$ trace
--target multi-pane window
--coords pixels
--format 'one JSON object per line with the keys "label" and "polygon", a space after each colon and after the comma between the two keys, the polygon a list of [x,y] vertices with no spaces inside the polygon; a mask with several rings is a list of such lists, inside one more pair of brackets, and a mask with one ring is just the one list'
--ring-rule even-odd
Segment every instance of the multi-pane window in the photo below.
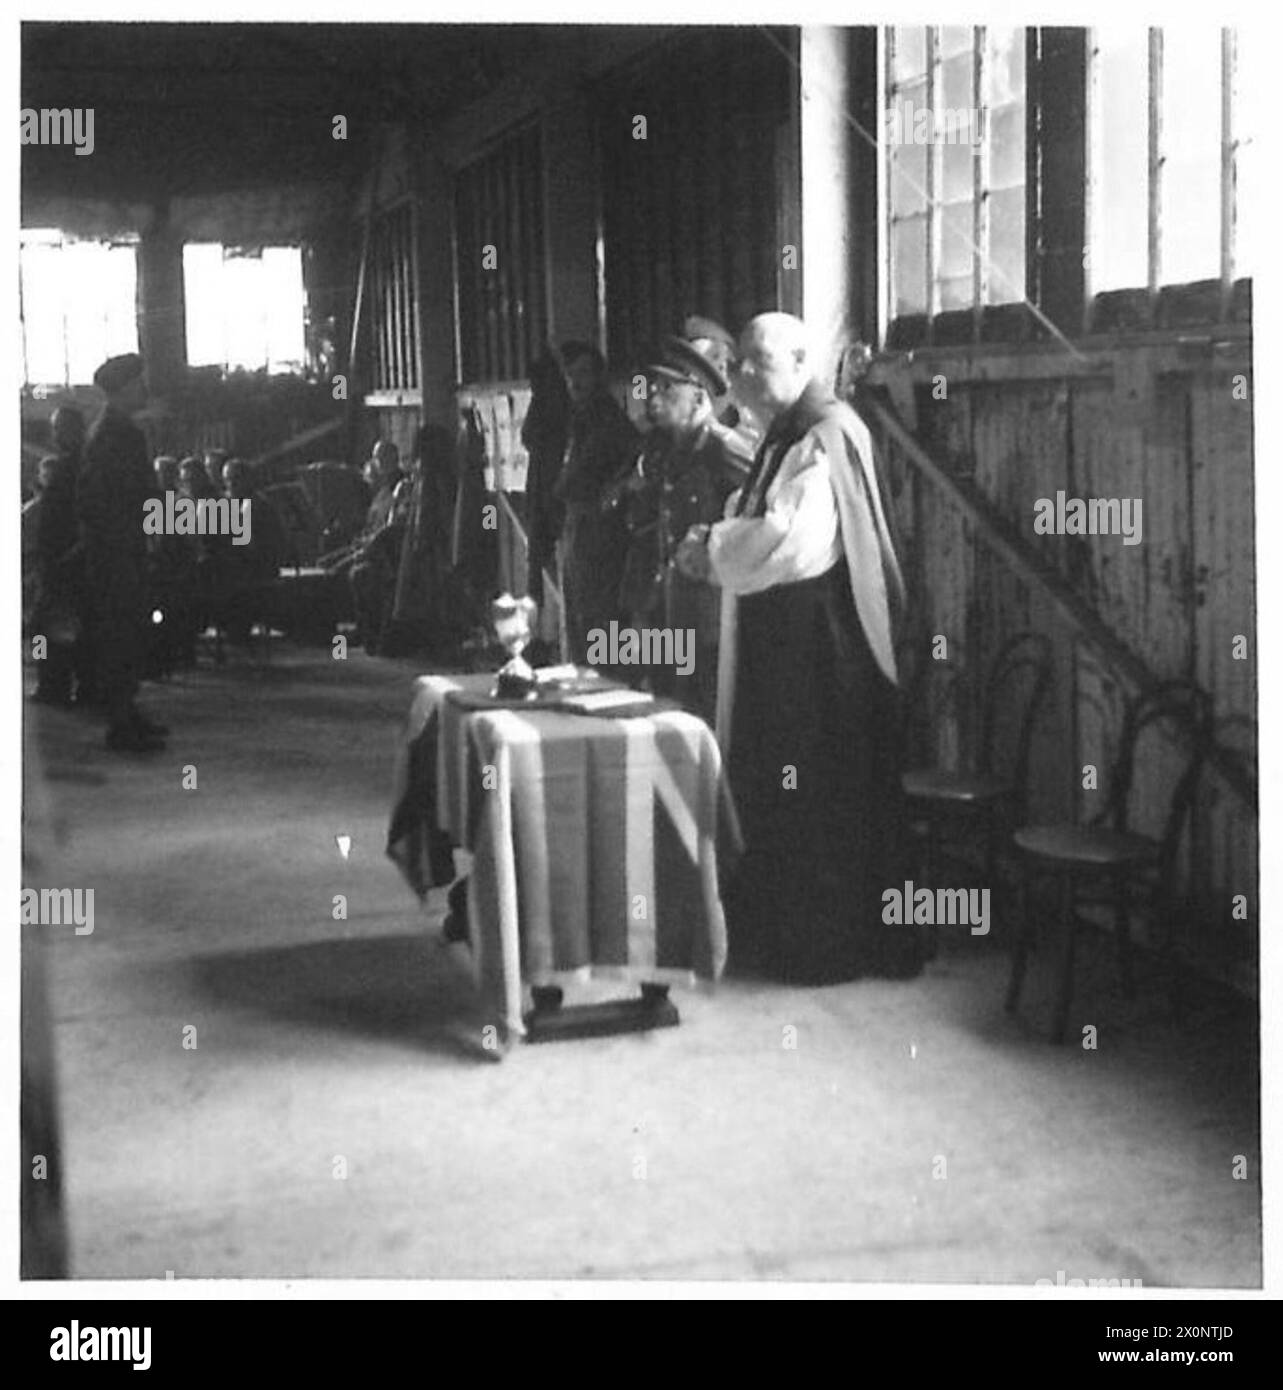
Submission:
{"label": "multi-pane window", "polygon": [[305,360],[304,331],[305,302],[301,249],[293,245],[244,250],[215,243],[188,243],[183,250],[187,359],[191,366],[217,365],[227,369],[266,370],[273,373],[302,372]]}
{"label": "multi-pane window", "polygon": [[1239,211],[1255,188],[1254,145],[1243,126],[1239,95],[1237,46],[1233,34],[1206,25],[1159,29],[1098,27],[1091,32],[1090,60],[1092,197],[1089,204],[1090,284],[1092,292],[1144,288],[1222,278],[1227,281],[1252,272],[1252,252]]}
{"label": "multi-pane window", "polygon": [[890,318],[923,315],[1019,302],[1025,297],[1026,161],[1025,120],[1025,29],[1019,28],[932,26],[890,28],[886,31],[887,79],[884,133],[888,178]]}
{"label": "multi-pane window", "polygon": [[20,316],[25,382],[30,385],[69,386],[89,384],[97,367],[110,356],[137,350],[136,285],[136,250],[135,245],[65,238],[58,230],[23,230],[20,245]]}
{"label": "multi-pane window", "polygon": [[364,293],[370,331],[368,341],[368,382],[373,392],[411,392],[419,390],[419,350],[418,283],[413,205],[408,202],[382,212],[371,229]]}
{"label": "multi-pane window", "polygon": [[542,161],[540,126],[532,123],[507,137],[494,151],[459,172],[455,192],[455,246],[458,292],[458,335],[460,380],[472,384],[526,379],[531,364],[544,349],[547,330]]}

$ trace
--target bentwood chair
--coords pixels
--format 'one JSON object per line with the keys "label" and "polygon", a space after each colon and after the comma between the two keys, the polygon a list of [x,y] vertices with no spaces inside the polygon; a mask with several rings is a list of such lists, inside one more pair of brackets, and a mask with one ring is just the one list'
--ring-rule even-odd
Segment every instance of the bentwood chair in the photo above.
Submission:
{"label": "bentwood chair", "polygon": [[978,762],[972,770],[916,769],[903,774],[902,783],[909,819],[920,827],[919,871],[926,886],[935,887],[943,849],[951,847],[953,834],[979,830],[983,836],[986,882],[993,884],[1001,828],[1018,826],[1026,815],[1028,770],[1032,735],[1038,713],[1051,683],[1053,646],[1044,633],[1019,632],[1004,642],[992,662],[984,685],[981,737]]}
{"label": "bentwood chair", "polygon": [[[1064,1040],[1072,994],[1075,945],[1079,921],[1074,908],[1087,889],[1104,886],[1112,900],[1117,951],[1124,992],[1129,998],[1134,994],[1130,934],[1131,887],[1141,886],[1160,931],[1164,928],[1172,898],[1176,858],[1211,737],[1211,707],[1209,697],[1191,682],[1170,682],[1129,702],[1124,720],[1117,762],[1112,772],[1106,805],[1088,824],[1032,825],[1016,830],[1013,839],[1022,860],[1021,924],[1015,945],[1005,1008],[1010,1014],[1017,1009],[1033,934],[1031,882],[1037,875],[1049,876],[1057,882],[1062,954],[1061,973],[1050,1038],[1055,1044]],[[1182,773],[1176,781],[1159,840],[1138,832],[1129,827],[1129,805],[1133,788],[1138,743],[1147,729],[1163,720],[1178,722],[1188,742]]]}

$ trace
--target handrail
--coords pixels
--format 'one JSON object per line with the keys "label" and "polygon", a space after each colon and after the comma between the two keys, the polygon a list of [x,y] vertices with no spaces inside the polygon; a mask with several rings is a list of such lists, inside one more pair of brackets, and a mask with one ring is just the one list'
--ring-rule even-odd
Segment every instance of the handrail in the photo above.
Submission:
{"label": "handrail", "polygon": [[250,468],[256,468],[298,448],[316,441],[338,431],[344,427],[344,421],[340,418],[325,421],[315,426],[311,426],[272,448],[250,461]]}
{"label": "handrail", "polygon": [[[1109,667],[1142,694],[1149,694],[1164,684],[1161,678],[1099,618],[1097,614],[1061,576],[1040,563],[1030,548],[1011,534],[985,499],[948,473],[927,451],[900,418],[894,408],[867,387],[857,382],[849,388],[853,406],[868,420],[875,420],[897,444],[911,463],[975,525],[978,538],[1012,570],[1044,595],[1060,618],[1083,644],[1095,652]],[[1237,760],[1217,744],[1212,744],[1207,759],[1227,783],[1249,805],[1255,808],[1258,789]]]}

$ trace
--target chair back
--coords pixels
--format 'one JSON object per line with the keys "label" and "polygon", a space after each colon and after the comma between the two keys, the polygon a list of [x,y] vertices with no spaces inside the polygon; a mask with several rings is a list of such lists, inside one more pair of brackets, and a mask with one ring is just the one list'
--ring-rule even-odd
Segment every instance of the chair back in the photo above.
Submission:
{"label": "chair back", "polygon": [[1118,756],[1106,805],[1096,821],[1110,824],[1118,831],[1127,832],[1138,742],[1146,729],[1161,720],[1178,721],[1189,743],[1184,768],[1175,785],[1163,828],[1159,866],[1162,875],[1170,873],[1212,736],[1212,714],[1210,696],[1189,681],[1171,681],[1129,701],[1124,720]]}
{"label": "chair back", "polygon": [[1023,817],[1027,796],[1028,774],[1032,735],[1038,713],[1051,684],[1053,647],[1049,638],[1040,632],[1022,631],[1007,639],[1000,648],[991,665],[985,684],[980,765],[983,772],[994,773],[1000,770],[996,765],[996,741],[1000,733],[1007,737],[1014,733],[1014,757],[1006,770],[1016,791],[1016,810]]}

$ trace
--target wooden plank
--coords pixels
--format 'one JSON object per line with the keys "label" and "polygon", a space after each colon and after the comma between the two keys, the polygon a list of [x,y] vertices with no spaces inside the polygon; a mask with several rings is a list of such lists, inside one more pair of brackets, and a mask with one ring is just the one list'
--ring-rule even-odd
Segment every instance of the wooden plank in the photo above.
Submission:
{"label": "wooden plank", "polygon": [[[1058,574],[1036,558],[1029,544],[1001,524],[991,507],[974,488],[959,483],[922,447],[889,407],[874,395],[857,390],[857,403],[865,419],[876,423],[896,440],[909,459],[946,498],[948,502],[976,525],[978,537],[1024,579],[1042,592],[1057,620],[1066,626],[1078,641],[1090,647],[1120,677],[1139,691],[1155,689],[1160,679],[1149,666],[1099,620],[1095,614]],[[1253,789],[1236,764],[1213,750],[1210,763],[1245,799],[1254,797]]]}
{"label": "wooden plank", "polygon": [[296,434],[265,452],[249,460],[249,468],[256,469],[302,447],[316,442],[342,430],[345,422],[342,418],[336,418],[308,428]]}
{"label": "wooden plank", "polygon": [[[1256,639],[1254,443],[1251,400],[1234,400],[1233,377],[1219,373],[1199,381],[1192,393],[1193,503],[1197,520],[1193,564],[1196,588],[1194,669],[1198,680],[1213,696],[1218,714],[1256,717],[1257,643]],[[1248,660],[1234,660],[1231,652],[1236,634],[1248,638]]]}
{"label": "wooden plank", "polygon": [[[1199,380],[1191,395],[1191,447],[1193,476],[1195,605],[1194,610],[1194,663],[1197,680],[1210,692],[1219,718],[1244,722],[1253,729],[1257,720],[1256,662],[1257,644],[1254,525],[1254,444],[1251,400],[1235,400],[1232,374],[1215,372]],[[1225,905],[1235,892],[1249,893],[1255,922],[1258,829],[1251,809],[1214,795],[1200,802],[1197,832],[1215,897],[1212,921],[1225,922]],[[1248,660],[1234,660],[1233,643],[1238,634],[1248,638]]]}

